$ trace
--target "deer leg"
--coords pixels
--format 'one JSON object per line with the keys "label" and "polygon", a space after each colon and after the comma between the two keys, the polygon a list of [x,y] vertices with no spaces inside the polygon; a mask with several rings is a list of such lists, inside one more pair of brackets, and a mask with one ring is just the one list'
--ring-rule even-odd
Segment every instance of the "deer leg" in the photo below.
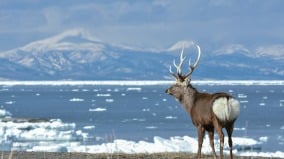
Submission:
{"label": "deer leg", "polygon": [[199,125],[197,128],[198,134],[198,148],[197,159],[200,159],[201,157],[201,150],[203,142],[204,134],[205,134],[205,130],[203,126]]}
{"label": "deer leg", "polygon": [[214,126],[218,134],[220,141],[220,157],[218,158],[223,159],[223,154],[224,140],[224,135],[222,129],[222,127],[218,121],[214,121]]}
{"label": "deer leg", "polygon": [[230,124],[230,125],[226,127],[226,129],[228,136],[228,141],[230,149],[230,159],[233,159],[232,148],[232,138],[233,128],[233,124]]}
{"label": "deer leg", "polygon": [[208,134],[210,142],[210,145],[212,149],[212,153],[214,158],[215,159],[217,158],[214,145],[214,128],[209,130],[208,129]]}

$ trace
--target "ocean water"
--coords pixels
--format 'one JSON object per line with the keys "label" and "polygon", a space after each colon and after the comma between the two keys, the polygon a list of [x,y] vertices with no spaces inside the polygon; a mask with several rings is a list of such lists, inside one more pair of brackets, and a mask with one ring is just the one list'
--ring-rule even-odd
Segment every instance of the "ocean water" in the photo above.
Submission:
{"label": "ocean water", "polygon": [[[83,84],[66,85],[62,84],[56,85],[49,84],[37,85],[9,85],[1,84],[0,89],[0,141],[2,145],[0,149],[5,150],[11,149],[25,151],[34,151],[43,149],[53,151],[75,151],[72,147],[85,147],[78,150],[92,152],[89,146],[101,146],[107,143],[113,143],[123,141],[130,147],[129,143],[141,144],[146,143],[165,143],[164,141],[176,143],[177,136],[179,141],[187,141],[184,137],[189,137],[196,140],[197,134],[195,127],[192,125],[190,117],[173,97],[165,94],[165,89],[170,86],[169,82],[162,84],[139,85],[133,84],[128,85],[110,84],[106,85],[102,84]],[[261,152],[274,153],[284,152],[284,85],[262,84],[221,84],[200,83],[196,82],[194,85],[199,91],[214,92],[227,92],[231,94],[239,100],[241,105],[241,112],[236,122],[233,135],[235,144],[235,152]],[[203,144],[204,147],[209,146],[207,139]],[[186,146],[176,151],[186,151]],[[218,145],[218,138],[215,134],[216,145]],[[190,150],[195,151],[197,145]],[[99,149],[92,149],[94,151]]]}

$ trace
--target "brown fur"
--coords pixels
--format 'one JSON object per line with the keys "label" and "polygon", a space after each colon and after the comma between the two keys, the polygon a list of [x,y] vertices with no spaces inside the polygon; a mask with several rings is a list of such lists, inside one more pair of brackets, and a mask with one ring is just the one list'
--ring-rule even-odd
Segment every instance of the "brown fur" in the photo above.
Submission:
{"label": "brown fur", "polygon": [[215,106],[219,109],[214,110],[219,116],[221,112],[222,121],[217,118],[213,111],[213,106],[215,101],[219,98],[227,98],[228,102],[232,96],[226,93],[216,93],[212,94],[206,93],[201,93],[192,86],[190,82],[191,80],[191,75],[197,66],[199,62],[201,55],[201,51],[200,46],[196,45],[198,51],[198,55],[196,60],[194,64],[190,65],[189,70],[186,74],[182,74],[182,66],[185,59],[183,56],[184,48],[182,50],[180,56],[180,61],[177,65],[174,60],[173,64],[177,70],[177,73],[173,73],[170,66],[169,72],[176,78],[176,83],[166,90],[166,94],[167,93],[175,97],[183,106],[187,112],[191,116],[192,122],[196,127],[198,134],[198,148],[197,159],[201,158],[201,149],[205,132],[207,130],[210,141],[210,145],[212,149],[213,157],[216,158],[216,153],[214,147],[214,128],[217,132],[220,140],[220,159],[224,158],[223,157],[224,136],[222,128],[226,129],[228,136],[228,141],[230,149],[230,158],[233,159],[232,150],[232,139],[231,139],[233,131],[234,123],[240,110],[233,110],[234,116],[230,116],[231,112],[228,114],[229,118],[223,118],[223,114],[224,110],[229,111],[227,110],[228,106],[222,107],[222,105]]}
{"label": "brown fur", "polygon": [[213,112],[212,109],[213,102],[217,99],[221,97],[232,98],[230,94],[224,93],[216,93],[212,94],[206,93],[201,93],[196,90],[190,83],[187,85],[178,82],[165,91],[167,93],[175,97],[183,106],[186,110],[189,115],[191,116],[192,122],[196,127],[198,132],[198,149],[197,158],[201,158],[201,149],[205,132],[206,130],[208,133],[211,147],[214,158],[216,158],[216,153],[214,147],[214,129],[216,129],[220,139],[220,158],[223,158],[223,154],[224,136],[222,128],[225,128],[228,134],[228,141],[230,148],[230,158],[233,159],[232,150],[232,140],[231,138],[233,130],[234,122],[236,120],[224,122],[219,121]]}

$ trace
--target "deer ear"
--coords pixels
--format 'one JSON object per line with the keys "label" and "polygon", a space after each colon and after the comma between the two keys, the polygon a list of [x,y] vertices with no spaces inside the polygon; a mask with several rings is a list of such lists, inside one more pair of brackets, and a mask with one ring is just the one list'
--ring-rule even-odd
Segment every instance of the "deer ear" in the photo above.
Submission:
{"label": "deer ear", "polygon": [[184,82],[186,85],[190,84],[191,80],[191,77],[189,76],[185,78]]}

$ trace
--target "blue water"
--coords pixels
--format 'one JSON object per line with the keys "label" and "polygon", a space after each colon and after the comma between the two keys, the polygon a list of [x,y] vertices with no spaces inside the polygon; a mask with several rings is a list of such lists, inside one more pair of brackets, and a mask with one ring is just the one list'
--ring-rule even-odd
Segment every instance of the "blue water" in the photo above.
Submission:
{"label": "blue water", "polygon": [[[196,129],[192,124],[190,118],[177,101],[171,96],[164,93],[165,89],[170,85],[144,86],[112,86],[88,85],[66,86],[35,86],[0,86],[0,107],[12,113],[13,117],[36,118],[40,118],[49,119],[58,118],[67,123],[76,123],[77,129],[87,132],[91,137],[85,144],[93,144],[105,142],[111,138],[117,138],[137,141],[142,140],[151,141],[154,136],[166,137],[187,135],[193,137],[197,136]],[[197,85],[196,88],[201,91],[214,92],[228,92],[241,101],[241,113],[235,124],[234,137],[249,137],[261,142],[262,151],[267,152],[283,151],[284,143],[284,86],[236,85],[217,86],[207,85]],[[87,126],[96,126],[92,129],[83,129]]]}

